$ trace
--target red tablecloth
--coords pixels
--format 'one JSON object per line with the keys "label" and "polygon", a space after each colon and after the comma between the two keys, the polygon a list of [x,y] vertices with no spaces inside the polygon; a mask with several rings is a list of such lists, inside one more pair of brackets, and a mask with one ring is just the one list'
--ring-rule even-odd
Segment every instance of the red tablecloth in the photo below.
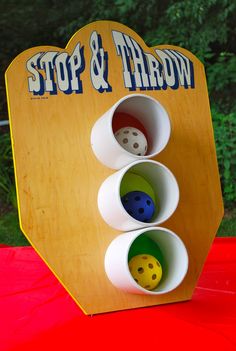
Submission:
{"label": "red tablecloth", "polygon": [[136,350],[216,350],[227,351],[236,350],[236,238],[217,238],[214,242],[192,300],[187,302],[91,316],[85,316],[53,275],[31,247],[18,248],[0,248],[0,350],[22,350],[26,351],[69,350]]}

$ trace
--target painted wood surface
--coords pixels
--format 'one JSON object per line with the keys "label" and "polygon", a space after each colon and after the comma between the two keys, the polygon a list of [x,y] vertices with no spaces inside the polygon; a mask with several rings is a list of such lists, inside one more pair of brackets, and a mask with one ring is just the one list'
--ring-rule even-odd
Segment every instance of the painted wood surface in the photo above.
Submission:
{"label": "painted wood surface", "polygon": [[[168,45],[149,48],[135,32],[118,22],[101,21],[85,26],[73,36],[65,49],[48,46],[42,46],[29,49],[17,56],[7,70],[6,78],[10,121],[21,229],[35,249],[86,314],[91,314],[173,302],[191,299],[193,291],[223,214],[222,200],[204,67],[196,57],[185,49]],[[176,232],[186,245],[190,260],[188,273],[182,284],[175,291],[159,296],[142,296],[125,293],[115,288],[106,277],[104,269],[104,255],[109,244],[120,232],[110,228],[102,219],[97,209],[97,195],[99,187],[106,177],[115,172],[103,166],[95,157],[90,146],[90,134],[95,121],[117,101],[124,96],[133,93],[141,93],[154,97],[164,106],[170,116],[172,128],[170,140],[167,146],[155,159],[168,167],[176,177],[180,188],[180,201],[177,209],[170,219],[161,225]],[[132,37],[146,53],[156,55],[154,49],[170,49],[177,50],[192,61],[194,70],[194,88],[185,89],[181,85],[178,89],[142,90],[131,91],[124,86],[122,59],[117,53],[112,34],[114,30]],[[28,80],[33,75],[26,69],[26,62],[37,53],[52,51],[71,54],[79,41],[83,49],[85,66],[81,76],[83,92],[66,94],[58,89],[56,94],[52,95],[46,92],[42,95],[34,95],[29,91]],[[92,52],[90,45],[91,34],[95,31],[101,36],[103,49],[108,53],[108,65],[107,80],[113,89],[102,93],[95,89],[91,81],[90,65]]]}

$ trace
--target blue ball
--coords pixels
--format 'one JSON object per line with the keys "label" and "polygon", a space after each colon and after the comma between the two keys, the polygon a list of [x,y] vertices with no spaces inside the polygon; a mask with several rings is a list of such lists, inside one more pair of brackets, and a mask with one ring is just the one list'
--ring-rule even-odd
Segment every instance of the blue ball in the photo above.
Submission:
{"label": "blue ball", "polygon": [[144,222],[149,222],[151,219],[155,211],[155,207],[154,203],[152,199],[149,195],[144,192],[138,191],[132,191],[122,196],[121,201],[126,211],[134,218],[139,221]]}

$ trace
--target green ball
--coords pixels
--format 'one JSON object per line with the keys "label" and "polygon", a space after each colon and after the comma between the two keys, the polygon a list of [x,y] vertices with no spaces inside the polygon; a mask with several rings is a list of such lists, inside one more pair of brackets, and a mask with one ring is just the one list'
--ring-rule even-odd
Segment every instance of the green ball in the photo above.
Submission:
{"label": "green ball", "polygon": [[154,191],[152,187],[142,176],[129,172],[124,175],[124,176],[121,182],[120,191],[120,196],[122,197],[128,193],[134,191],[141,191],[149,195],[152,199],[155,205],[156,205],[156,197]]}

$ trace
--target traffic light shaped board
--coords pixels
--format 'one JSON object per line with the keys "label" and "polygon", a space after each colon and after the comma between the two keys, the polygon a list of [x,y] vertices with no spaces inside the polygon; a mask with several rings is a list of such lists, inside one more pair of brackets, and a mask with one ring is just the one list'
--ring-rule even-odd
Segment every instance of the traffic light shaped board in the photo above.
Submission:
{"label": "traffic light shaped board", "polygon": [[34,47],[23,52],[15,58],[6,71],[6,81],[20,224],[22,231],[35,249],[73,298],[86,314],[92,314],[181,301],[190,299],[223,214],[223,208],[204,66],[193,54],[182,48],[170,45],[162,45],[149,48],[136,33],[124,25],[110,21],[97,21],[86,26],[74,34],[65,49],[49,46]]}

